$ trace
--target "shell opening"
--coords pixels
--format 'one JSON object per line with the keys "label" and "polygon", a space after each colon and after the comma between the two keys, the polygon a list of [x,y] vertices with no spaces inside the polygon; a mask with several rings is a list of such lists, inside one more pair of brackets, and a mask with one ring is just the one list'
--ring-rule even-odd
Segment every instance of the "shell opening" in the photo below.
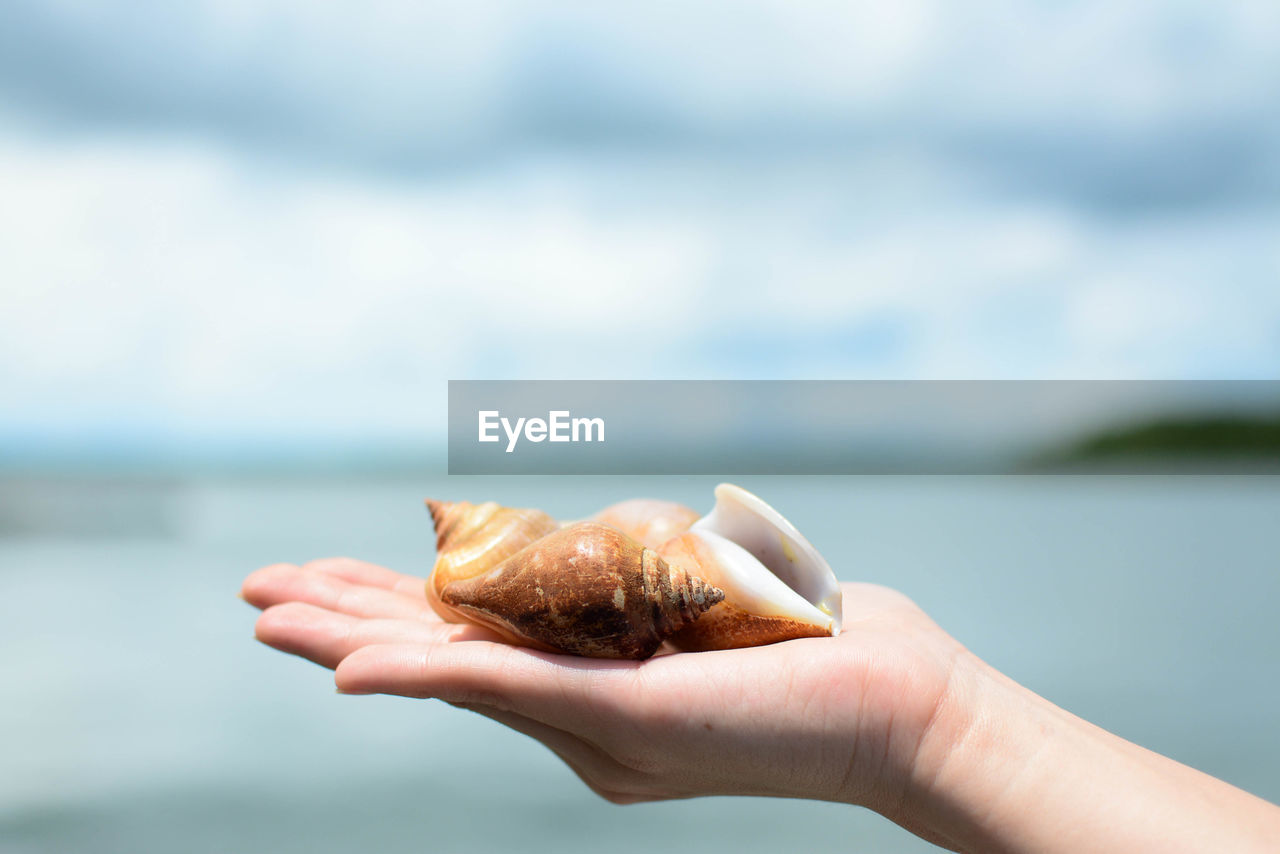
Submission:
{"label": "shell opening", "polygon": [[749,613],[764,617],[782,617],[812,625],[826,627],[832,623],[832,615],[807,600],[775,574],[767,570],[756,557],[741,546],[717,534],[704,530],[695,534],[709,551],[715,567],[715,580],[732,592],[733,604]]}
{"label": "shell opening", "polygon": [[712,511],[693,525],[690,530],[719,537],[746,551],[767,568],[774,577],[815,609],[830,617],[834,635],[840,631],[842,616],[842,601],[840,588],[834,573],[825,559],[793,525],[764,501],[742,488],[729,484],[721,484],[715,489],[716,503]]}

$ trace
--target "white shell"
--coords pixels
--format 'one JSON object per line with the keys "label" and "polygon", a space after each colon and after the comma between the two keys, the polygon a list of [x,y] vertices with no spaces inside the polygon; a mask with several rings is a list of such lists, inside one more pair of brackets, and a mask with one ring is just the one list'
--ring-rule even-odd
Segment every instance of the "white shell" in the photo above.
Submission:
{"label": "white shell", "polygon": [[716,503],[712,511],[691,526],[690,532],[699,536],[717,555],[722,578],[707,580],[724,590],[727,599],[762,616],[788,616],[813,625],[828,625],[832,636],[839,634],[842,620],[842,594],[834,572],[814,546],[784,517],[760,498],[740,487],[721,483],[715,490]]}

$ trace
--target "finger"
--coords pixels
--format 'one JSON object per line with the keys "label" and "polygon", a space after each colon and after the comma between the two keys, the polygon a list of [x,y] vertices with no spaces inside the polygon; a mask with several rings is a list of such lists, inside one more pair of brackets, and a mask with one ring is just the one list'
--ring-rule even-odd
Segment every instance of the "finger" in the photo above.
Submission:
{"label": "finger", "polygon": [[344,658],[365,645],[390,643],[419,644],[446,643],[471,640],[495,640],[497,635],[478,626],[411,619],[361,619],[301,602],[289,602],[267,608],[259,618],[254,629],[257,639],[276,649],[303,657],[313,662],[332,669]]}
{"label": "finger", "polygon": [[277,564],[257,570],[246,578],[242,588],[242,595],[250,603],[261,608],[292,601],[304,602],[357,617],[439,620],[425,600],[379,588],[351,583],[340,578],[286,564]]}
{"label": "finger", "polygon": [[351,653],[338,667],[334,676],[340,691],[351,693],[383,693],[422,698],[433,697],[451,702],[483,705],[515,713],[600,741],[596,734],[610,731],[621,719],[633,713],[635,704],[634,677],[641,665],[636,662],[607,661],[555,655],[497,643],[441,644],[423,647],[397,644],[368,646]]}
{"label": "finger", "polygon": [[651,800],[655,798],[619,791],[619,786],[628,771],[594,744],[573,734],[518,714],[483,705],[454,703],[459,706],[496,721],[541,743],[558,756],[591,790],[604,799],[620,804]]}
{"label": "finger", "polygon": [[426,579],[403,574],[381,566],[345,557],[338,557],[311,561],[303,565],[304,569],[318,571],[352,583],[372,587],[376,587],[403,594],[416,599],[424,599]]}

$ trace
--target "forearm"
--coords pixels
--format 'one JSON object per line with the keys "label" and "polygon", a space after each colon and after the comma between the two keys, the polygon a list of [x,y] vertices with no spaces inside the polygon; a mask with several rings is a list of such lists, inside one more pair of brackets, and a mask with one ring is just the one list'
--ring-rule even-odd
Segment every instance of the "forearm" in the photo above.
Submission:
{"label": "forearm", "polygon": [[959,669],[920,747],[904,808],[905,816],[964,851],[1079,852],[1273,851],[1280,836],[1280,809],[1235,787],[1128,742],[1069,714],[973,658]]}

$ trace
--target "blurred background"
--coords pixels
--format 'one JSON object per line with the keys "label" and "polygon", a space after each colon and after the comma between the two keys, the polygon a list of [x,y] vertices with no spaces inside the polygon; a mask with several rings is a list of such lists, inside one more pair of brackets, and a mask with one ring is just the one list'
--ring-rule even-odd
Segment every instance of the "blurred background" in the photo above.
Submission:
{"label": "blurred background", "polygon": [[[434,555],[421,496],[492,498],[573,518],[638,493],[709,506],[714,478],[449,478],[444,475],[447,379],[1278,379],[1280,349],[1280,6],[1266,0],[1155,2],[705,2],[696,4],[211,2],[8,0],[0,10],[0,665],[7,701],[0,710],[0,849],[7,851],[435,851],[648,849],[658,822],[689,848],[735,850],[789,847],[800,827],[811,850],[933,850],[875,815],[838,806],[738,799],[620,808],[599,802],[537,745],[438,703],[334,696],[327,674],[251,643],[252,612],[232,597],[243,575],[260,564],[346,553],[425,574]],[[1073,477],[963,478],[745,478],[824,550],[841,576],[898,585],[980,655],[1076,714],[1274,800],[1280,797],[1277,685],[1280,491],[1274,478]]]}

